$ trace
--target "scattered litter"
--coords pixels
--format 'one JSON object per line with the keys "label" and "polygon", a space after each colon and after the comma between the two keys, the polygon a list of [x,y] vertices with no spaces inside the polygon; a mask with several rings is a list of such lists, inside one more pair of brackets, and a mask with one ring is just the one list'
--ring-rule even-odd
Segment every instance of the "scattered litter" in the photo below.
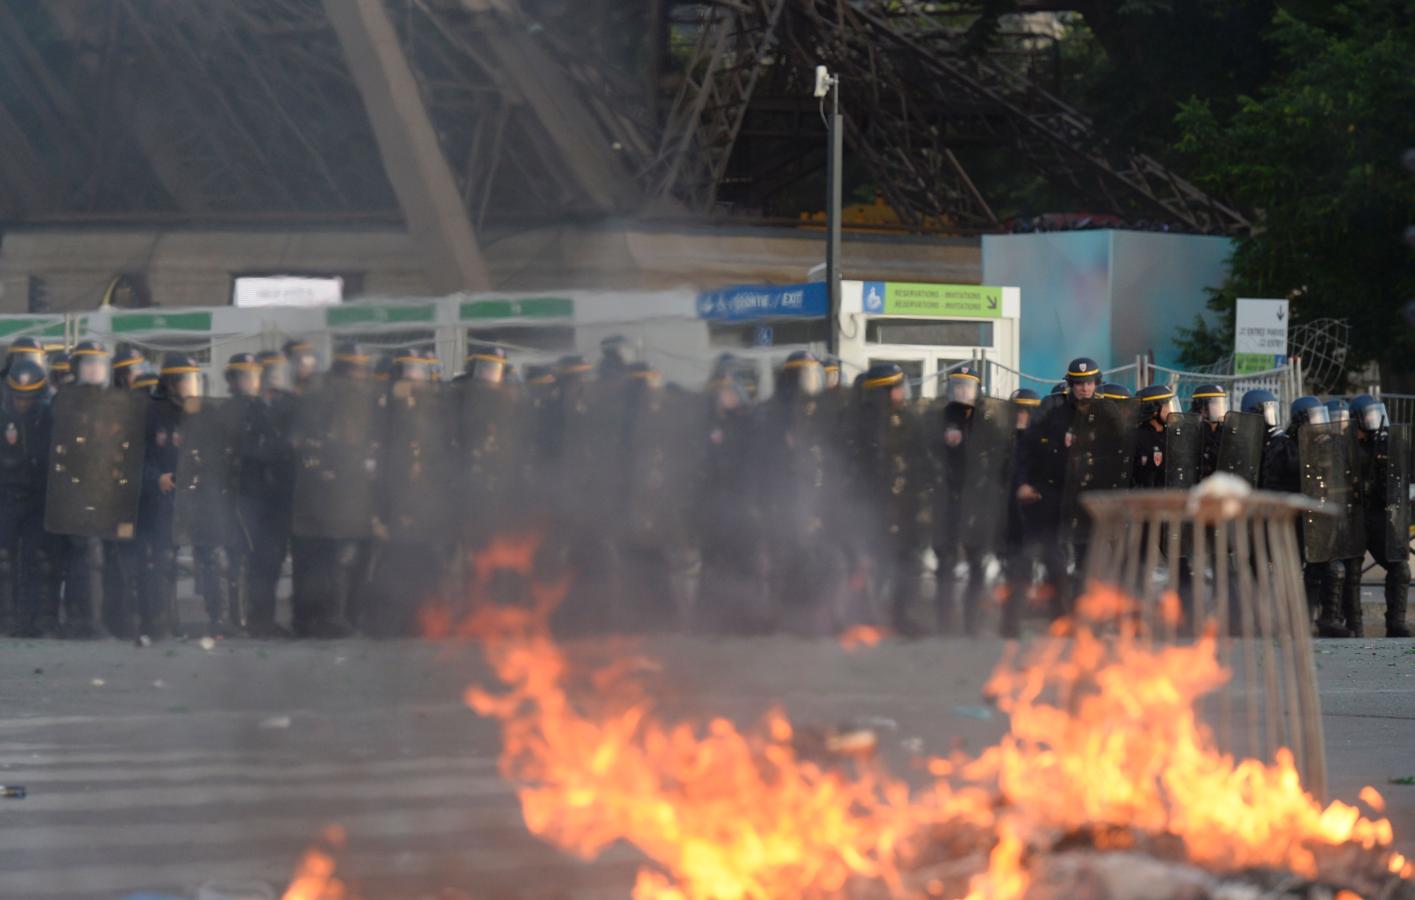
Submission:
{"label": "scattered litter", "polygon": [[102,687],[106,685],[106,681],[101,678],[93,678],[90,683],[94,687]]}
{"label": "scattered litter", "polygon": [[343,656],[336,656],[333,660],[335,664],[342,664],[347,662],[347,657]]}
{"label": "scattered litter", "polygon": [[288,729],[291,724],[291,716],[272,716],[262,720],[259,724],[260,730],[279,730]]}
{"label": "scattered litter", "polygon": [[866,728],[879,730],[898,731],[898,724],[895,720],[884,717],[876,716],[863,716],[849,720],[850,724],[859,728]]}
{"label": "scattered litter", "polygon": [[190,707],[185,705],[175,705],[167,708],[167,711],[175,713],[186,713],[190,711]]}
{"label": "scattered litter", "polygon": [[0,786],[0,799],[25,799],[27,796],[27,789],[23,786]]}
{"label": "scattered litter", "polygon": [[176,657],[178,654],[176,650],[170,648],[164,652],[164,657]]}
{"label": "scattered litter", "polygon": [[1397,778],[1391,778],[1389,781],[1390,784],[1399,785],[1415,785],[1415,774]]}
{"label": "scattered litter", "polygon": [[151,647],[152,641],[150,637],[146,635],[140,635],[135,642],[136,646],[142,648]]}
{"label": "scattered litter", "polygon": [[43,675],[44,671],[42,667],[35,667],[33,671],[33,675]]}
{"label": "scattered litter", "polygon": [[982,720],[990,720],[994,714],[991,708],[984,706],[959,705],[951,708],[950,713],[957,716]]}
{"label": "scattered litter", "polygon": [[200,638],[199,645],[204,651],[211,651],[215,649],[216,643],[214,639],[209,636]]}
{"label": "scattered litter", "polygon": [[166,687],[166,682],[162,679],[157,679],[152,682],[152,686],[158,689],[162,689]]}
{"label": "scattered litter", "polygon": [[924,741],[921,737],[916,736],[903,739],[900,743],[902,748],[907,752],[913,755],[923,754],[925,746]]}

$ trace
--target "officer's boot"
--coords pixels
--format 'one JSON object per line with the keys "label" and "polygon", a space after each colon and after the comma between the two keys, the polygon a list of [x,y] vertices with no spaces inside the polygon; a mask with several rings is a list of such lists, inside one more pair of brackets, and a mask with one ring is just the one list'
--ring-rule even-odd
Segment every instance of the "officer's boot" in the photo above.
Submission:
{"label": "officer's boot", "polygon": [[32,606],[29,635],[40,638],[56,638],[62,635],[59,619],[59,592],[61,567],[53,549],[49,546],[35,547],[28,551],[29,564],[26,568],[24,592]]}
{"label": "officer's boot", "polygon": [[1385,579],[1386,625],[1386,636],[1393,638],[1411,638],[1411,631],[1406,619],[1407,611],[1407,601],[1410,578],[1410,569],[1408,561],[1402,560],[1398,563],[1392,563],[1387,570]]}
{"label": "officer's boot", "polygon": [[197,585],[201,592],[208,618],[209,633],[213,636],[223,636],[229,633],[232,626],[226,618],[229,606],[229,585],[224,563],[224,547],[194,547],[193,552],[194,567],[198,574]]}
{"label": "officer's boot", "polygon": [[1343,576],[1342,580],[1341,611],[1344,624],[1353,637],[1364,637],[1364,626],[1362,618],[1361,593],[1361,559],[1341,561]]}
{"label": "officer's boot", "polygon": [[0,547],[0,637],[16,635],[21,629],[16,602],[16,568],[13,547]]}
{"label": "officer's boot", "polygon": [[1324,572],[1321,579],[1320,602],[1317,621],[1318,637],[1350,637],[1351,633],[1342,623],[1340,606],[1342,597],[1344,570],[1340,562],[1335,561],[1323,565]]}

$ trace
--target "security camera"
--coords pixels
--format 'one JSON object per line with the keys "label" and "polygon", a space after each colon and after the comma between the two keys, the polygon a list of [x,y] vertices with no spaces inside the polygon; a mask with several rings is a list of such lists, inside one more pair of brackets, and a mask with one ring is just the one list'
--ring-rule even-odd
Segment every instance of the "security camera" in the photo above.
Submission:
{"label": "security camera", "polygon": [[814,96],[820,100],[828,96],[830,89],[836,81],[830,74],[826,66],[822,65],[818,65],[815,70],[815,79]]}

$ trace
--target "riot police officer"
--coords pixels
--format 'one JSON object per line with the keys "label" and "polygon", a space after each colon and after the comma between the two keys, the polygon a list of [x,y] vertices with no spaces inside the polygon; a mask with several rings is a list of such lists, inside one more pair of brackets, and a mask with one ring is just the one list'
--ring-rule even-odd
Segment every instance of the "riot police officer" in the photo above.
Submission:
{"label": "riot police officer", "polygon": [[[1407,638],[1412,635],[1406,619],[1410,575],[1409,554],[1409,505],[1408,500],[1410,437],[1409,426],[1390,425],[1384,403],[1364,393],[1354,398],[1350,406],[1350,416],[1355,426],[1358,447],[1366,547],[1373,560],[1385,570],[1384,588],[1386,633],[1388,637]],[[1359,566],[1352,607],[1359,611]]]}
{"label": "riot police officer", "polygon": [[1217,469],[1223,422],[1229,408],[1228,394],[1219,386],[1211,384],[1197,386],[1191,395],[1191,411],[1199,415],[1202,422],[1202,455],[1199,470],[1198,480],[1202,480],[1213,474]]}
{"label": "riot police officer", "polygon": [[1015,432],[1009,468],[1009,497],[1004,550],[1001,561],[1006,585],[1006,592],[1001,613],[1000,632],[1005,639],[1019,637],[1021,620],[1031,589],[1035,567],[1039,559],[1037,547],[1027,540],[1023,524],[1022,508],[1016,496],[1023,439],[1033,417],[1039,410],[1042,398],[1032,389],[1021,388],[1014,391],[1009,398],[1015,413]]}
{"label": "riot police officer", "polygon": [[1127,400],[1132,397],[1130,390],[1124,386],[1116,383],[1105,383],[1100,388],[1099,395],[1104,399],[1115,401]]}
{"label": "riot police officer", "polygon": [[48,606],[48,584],[53,564],[43,523],[49,440],[48,410],[44,400],[47,382],[44,370],[32,358],[21,354],[10,363],[4,376],[3,398],[0,402],[0,634],[28,637],[50,637],[59,635],[58,611]]}
{"label": "riot police officer", "polygon": [[47,364],[49,387],[51,393],[56,393],[61,389],[73,383],[74,379],[70,354],[62,349],[51,351],[48,355]]}
{"label": "riot police officer", "polygon": [[126,390],[136,387],[134,382],[139,374],[145,371],[146,363],[145,356],[136,348],[130,345],[121,346],[112,359],[111,363],[112,373],[112,385],[115,389]]}
{"label": "riot police officer", "polygon": [[290,392],[297,395],[302,393],[311,387],[319,371],[319,358],[311,341],[304,339],[291,339],[281,348],[290,370],[291,380]]}
{"label": "riot police officer", "polygon": [[[1241,399],[1240,407],[1242,412],[1261,416],[1265,427],[1261,456],[1265,461],[1273,451],[1273,447],[1285,438],[1279,419],[1280,402],[1274,393],[1264,389],[1254,389],[1246,392]],[[1258,486],[1271,490],[1265,467],[1260,464]]]}
{"label": "riot police officer", "polygon": [[957,582],[955,568],[960,556],[968,568],[968,576],[962,599],[962,623],[964,634],[977,634],[985,573],[983,555],[992,549],[982,537],[959,529],[963,522],[965,482],[970,473],[969,459],[974,413],[981,394],[981,377],[971,366],[963,366],[948,373],[945,403],[934,418],[928,439],[928,448],[940,477],[933,492],[934,504],[932,519],[937,567],[935,578],[935,612],[939,630],[948,634],[955,629]]}
{"label": "riot police officer", "polygon": [[142,544],[142,571],[138,581],[140,634],[154,638],[176,633],[178,628],[176,603],[177,547],[174,543],[173,521],[177,468],[181,453],[185,401],[199,399],[203,393],[200,369],[192,359],[184,354],[172,353],[164,358],[148,414],[141,501],[138,522],[138,539]]}
{"label": "riot police officer", "polygon": [[1160,489],[1166,487],[1166,424],[1171,414],[1179,412],[1178,402],[1173,390],[1167,386],[1155,384],[1144,387],[1137,392],[1140,422],[1138,426],[1134,464],[1133,483],[1136,488],[1149,489]]}
{"label": "riot police officer", "polygon": [[47,360],[45,351],[40,341],[32,337],[25,336],[15,339],[8,347],[3,368],[0,372],[0,376],[7,374],[10,368],[18,361],[24,359],[32,362],[43,372],[47,373],[46,368]]}
{"label": "riot police officer", "polygon": [[290,543],[291,509],[295,478],[295,459],[291,439],[296,402],[290,365],[282,351],[264,351],[256,357],[260,367],[260,405],[248,404],[242,430],[238,508],[251,549],[249,561],[247,631],[252,637],[285,638],[291,633],[277,622],[277,588]]}
{"label": "riot police officer", "polygon": [[1087,489],[1116,487],[1128,481],[1133,463],[1124,453],[1128,428],[1119,406],[1098,396],[1101,371],[1095,360],[1081,356],[1068,364],[1065,399],[1044,407],[1025,435],[1020,464],[1022,472],[1016,497],[1024,506],[1024,514],[1040,545],[1046,548],[1045,562],[1054,618],[1070,614],[1079,585],[1066,576],[1070,566],[1079,574],[1083,565],[1089,539],[1089,520],[1080,504],[1078,495]]}
{"label": "riot police officer", "polygon": [[[1323,530],[1335,529],[1319,519],[1305,525],[1299,522],[1299,536],[1304,558],[1303,579],[1309,607],[1316,615],[1319,634],[1324,637],[1347,637],[1352,634],[1344,625],[1340,608],[1343,567],[1334,555],[1332,541],[1324,538]],[[1274,439],[1269,445],[1263,463],[1265,477],[1272,489],[1300,494],[1308,485],[1303,476],[1303,465],[1317,465],[1317,460],[1302,460],[1299,438],[1303,427],[1320,427],[1329,423],[1328,408],[1313,396],[1301,396],[1291,404],[1289,424],[1281,439]],[[1312,447],[1319,452],[1333,437],[1330,433],[1310,434]]]}
{"label": "riot police officer", "polygon": [[895,363],[872,364],[859,381],[859,395],[849,433],[853,485],[858,499],[869,512],[868,527],[861,536],[863,547],[857,558],[874,560],[876,596],[887,596],[891,623],[900,634],[917,634],[920,630],[912,611],[920,589],[921,557],[928,535],[933,468],[925,449],[920,426],[910,407],[910,385],[902,369]]}
{"label": "riot police officer", "polygon": [[[53,576],[46,588],[49,594],[46,606],[63,612],[63,630],[66,637],[89,638],[97,636],[94,620],[100,584],[105,584],[104,543],[94,538],[76,535],[52,534],[50,542],[50,554],[54,561]],[[70,361],[73,389],[88,392],[106,391],[112,377],[109,351],[101,341],[89,339],[75,345]],[[112,602],[120,618],[129,598],[119,594]],[[105,607],[105,618],[114,619]]]}
{"label": "riot police officer", "polygon": [[[234,503],[227,511],[231,516],[225,545],[230,625],[233,629],[248,630],[252,605],[253,563],[259,521],[256,512],[263,490],[262,451],[270,433],[268,411],[261,398],[264,367],[254,353],[239,352],[229,356],[224,372],[231,407],[225,414],[235,431],[234,463],[236,470],[232,478],[235,494]],[[247,472],[247,460],[252,471]]]}

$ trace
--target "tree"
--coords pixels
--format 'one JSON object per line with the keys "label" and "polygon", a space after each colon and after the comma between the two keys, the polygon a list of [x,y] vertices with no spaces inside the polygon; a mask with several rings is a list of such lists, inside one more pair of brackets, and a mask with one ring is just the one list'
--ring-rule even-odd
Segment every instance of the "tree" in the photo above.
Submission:
{"label": "tree", "polygon": [[1376,359],[1387,391],[1415,383],[1415,340],[1399,314],[1404,303],[1415,296],[1415,255],[1402,239],[1406,226],[1415,222],[1415,178],[1402,167],[1402,155],[1415,141],[1415,12],[1409,0],[1351,0],[1301,17],[1285,6],[1277,12],[1267,38],[1279,58],[1274,74],[1256,96],[1241,96],[1235,112],[1222,116],[1206,98],[1184,102],[1176,119],[1183,135],[1177,148],[1193,161],[1196,181],[1258,214],[1255,230],[1236,242],[1228,279],[1209,304],[1221,316],[1217,328],[1203,323],[1180,338],[1179,345],[1189,363],[1208,362],[1230,350],[1235,297],[1291,297],[1295,321],[1326,317],[1347,318],[1351,323],[1352,364]]}

